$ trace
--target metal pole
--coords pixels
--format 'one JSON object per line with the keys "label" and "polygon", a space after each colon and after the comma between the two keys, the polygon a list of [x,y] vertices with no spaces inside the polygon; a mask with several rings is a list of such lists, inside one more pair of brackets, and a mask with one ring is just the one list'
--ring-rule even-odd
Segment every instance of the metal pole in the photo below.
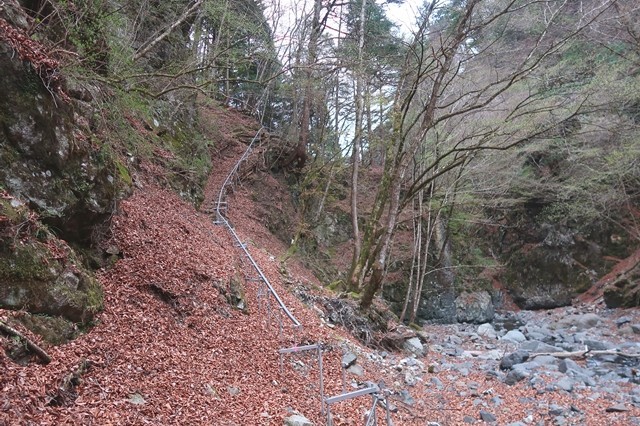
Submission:
{"label": "metal pole", "polygon": [[318,346],[317,351],[319,370],[319,380],[320,392],[321,410],[321,414],[324,414],[324,391],[323,370],[322,347]]}
{"label": "metal pole", "polygon": [[389,402],[388,396],[386,392],[385,393],[385,397],[384,399],[386,411],[386,422],[387,426],[392,426],[390,415]]}

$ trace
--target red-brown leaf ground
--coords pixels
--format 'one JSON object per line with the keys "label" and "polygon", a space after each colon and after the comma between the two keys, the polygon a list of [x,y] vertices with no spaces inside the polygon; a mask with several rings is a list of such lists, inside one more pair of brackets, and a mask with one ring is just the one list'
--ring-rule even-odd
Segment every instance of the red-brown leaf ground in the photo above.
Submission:
{"label": "red-brown leaf ground", "polygon": [[[343,331],[326,327],[314,311],[291,295],[282,279],[285,268],[289,280],[322,292],[313,275],[292,259],[284,266],[278,260],[287,247],[270,234],[261,220],[253,216],[254,206],[249,189],[239,184],[229,198],[229,219],[274,287],[305,329],[297,333],[284,316],[282,334],[275,319],[276,305],[271,303],[271,317],[263,299],[258,300],[256,283],[247,282],[248,314],[231,308],[219,290],[226,288],[232,275],[253,275],[225,228],[212,223],[212,215],[199,212],[170,191],[142,176],[134,195],[122,202],[113,223],[113,240],[124,256],[111,268],[98,272],[105,294],[105,307],[88,333],[65,345],[46,348],[54,361],[47,365],[18,366],[0,352],[0,425],[279,425],[295,409],[320,425],[325,423],[320,411],[317,364],[309,355],[285,356],[281,371],[278,348],[320,342],[334,348],[324,354],[325,395],[342,393],[340,359],[346,346],[361,353],[359,360],[366,374],[358,380],[383,381],[391,388],[400,389],[404,386],[398,372],[366,359],[366,351]],[[602,407],[609,403],[604,396],[590,398],[581,391],[570,394],[555,392],[540,395],[521,384],[511,387],[476,371],[462,381],[446,370],[436,369],[433,373],[424,372],[424,383],[437,376],[444,385],[443,391],[421,384],[409,389],[417,404],[411,407],[396,401],[399,411],[391,416],[395,425],[424,425],[433,420],[443,425],[461,425],[465,414],[477,419],[479,409],[472,398],[460,393],[467,382],[476,381],[482,399],[499,394],[505,402],[495,413],[501,426],[522,419],[529,413],[541,424],[552,424],[551,418],[534,407],[542,398],[556,404],[572,404],[587,413],[588,425],[625,425],[638,410],[617,414],[604,414]],[[228,137],[224,149],[218,150],[214,169],[206,189],[204,209],[210,211],[222,182],[246,146]],[[334,425],[361,425],[371,399],[359,398],[333,406]],[[89,361],[89,368],[71,394],[57,397],[58,405],[52,403],[64,378],[77,369],[84,359]],[[426,365],[439,365],[440,356],[431,353],[423,360]],[[143,165],[149,174],[160,173],[154,165]],[[445,328],[426,329],[433,334],[447,333]],[[300,368],[293,368],[292,360],[304,362]],[[227,115],[228,128],[237,123]]]}

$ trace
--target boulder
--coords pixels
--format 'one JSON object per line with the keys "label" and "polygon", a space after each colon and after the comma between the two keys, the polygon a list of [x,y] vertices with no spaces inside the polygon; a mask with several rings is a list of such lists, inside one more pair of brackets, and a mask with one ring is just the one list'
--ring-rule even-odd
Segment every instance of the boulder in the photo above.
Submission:
{"label": "boulder", "polygon": [[599,247],[595,244],[585,241],[581,238],[575,238],[573,231],[550,225],[543,225],[542,229],[530,230],[535,233],[530,237],[538,242],[524,244],[519,248],[513,250],[510,254],[502,280],[515,302],[520,308],[529,310],[546,309],[569,305],[575,295],[586,290],[593,284],[594,278],[592,274],[581,265],[586,265],[595,270],[602,264]]}
{"label": "boulder", "polygon": [[635,266],[632,270],[620,276],[613,282],[604,288],[603,295],[604,301],[608,308],[630,307],[639,306],[640,304],[640,264]]}
{"label": "boulder", "polygon": [[423,356],[425,353],[425,349],[422,343],[418,337],[414,337],[405,341],[403,347],[406,350],[418,356]]}
{"label": "boulder", "polygon": [[[70,248],[60,243],[59,249],[67,254],[63,256],[52,254],[49,246],[38,241],[27,241],[16,244],[12,249],[0,249],[0,308],[19,310],[28,305],[28,312],[61,317],[76,323],[85,323],[91,321],[93,317],[102,307],[102,289],[93,275],[82,266]],[[0,237],[0,244],[5,244]]]}
{"label": "boulder", "polygon": [[524,334],[521,332],[517,330],[509,330],[500,340],[510,341],[516,343],[521,343],[527,340]]}
{"label": "boulder", "polygon": [[464,292],[455,299],[456,317],[459,322],[465,322],[481,324],[489,322],[494,318],[495,312],[491,297],[487,291],[481,291],[472,293]]}
{"label": "boulder", "polygon": [[477,333],[480,336],[493,340],[497,338],[497,334],[492,324],[489,323],[485,323],[478,326]]}
{"label": "boulder", "polygon": [[514,365],[523,363],[528,360],[529,356],[529,352],[522,350],[518,350],[518,351],[505,355],[502,359],[500,363],[500,369],[505,370],[511,369]]}
{"label": "boulder", "polygon": [[589,329],[595,327],[601,323],[602,319],[597,315],[593,313],[588,313],[584,314],[580,314],[570,315],[564,318],[557,323],[557,328],[570,328],[575,327],[576,331],[581,331]]}

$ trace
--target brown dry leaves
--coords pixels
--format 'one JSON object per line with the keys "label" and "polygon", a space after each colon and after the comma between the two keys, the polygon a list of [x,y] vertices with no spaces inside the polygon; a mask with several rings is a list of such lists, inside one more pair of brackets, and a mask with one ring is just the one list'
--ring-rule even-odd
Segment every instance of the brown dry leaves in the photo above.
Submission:
{"label": "brown dry leaves", "polygon": [[[105,308],[89,333],[63,346],[46,348],[54,360],[47,366],[32,364],[24,368],[13,363],[0,350],[0,425],[280,425],[291,409],[300,411],[319,425],[324,424],[320,411],[318,386],[319,374],[314,358],[307,355],[285,356],[281,372],[278,349],[299,344],[322,342],[334,347],[324,355],[325,396],[342,393],[340,361],[342,343],[349,338],[341,331],[322,327],[316,313],[293,297],[283,284],[281,266],[277,260],[284,248],[251,213],[254,205],[242,185],[228,198],[231,220],[263,271],[291,311],[304,326],[304,332],[296,334],[283,316],[283,334],[279,336],[277,320],[269,323],[264,301],[256,300],[257,284],[247,282],[249,315],[232,309],[218,292],[235,273],[253,275],[224,228],[212,224],[211,217],[198,212],[169,191],[145,182],[143,187],[121,205],[113,224],[114,243],[124,255],[113,268],[98,273],[105,292]],[[478,410],[471,397],[460,397],[457,381],[446,371],[434,374],[446,385],[441,392],[422,383],[409,389],[417,404],[411,407],[398,403],[400,411],[392,416],[395,425],[424,425],[429,419],[445,425],[463,424],[464,414],[477,418]],[[534,391],[518,386],[509,388],[497,380],[474,374],[466,380],[477,381],[480,391],[490,389],[503,397],[506,409],[497,413],[499,425],[522,419],[534,405],[521,398],[536,399]],[[231,145],[221,152],[206,189],[205,209],[217,198],[220,185],[243,150],[242,144]],[[361,398],[332,406],[336,425],[361,425],[371,399]],[[402,380],[392,368],[386,371],[363,355],[358,358],[366,373],[360,380],[383,381],[391,388],[402,388]],[[91,366],[62,405],[49,404],[64,380],[86,360]],[[317,284],[311,274],[291,259],[287,265],[292,280],[312,286]],[[589,413],[597,404],[555,393],[543,396],[559,403],[573,403]],[[591,418],[593,426],[624,418],[595,413]],[[292,361],[304,362],[301,372],[292,367]],[[425,373],[423,380],[428,383],[432,375]],[[543,413],[535,413],[536,421],[543,418]],[[276,305],[271,303],[271,312],[276,312]]]}

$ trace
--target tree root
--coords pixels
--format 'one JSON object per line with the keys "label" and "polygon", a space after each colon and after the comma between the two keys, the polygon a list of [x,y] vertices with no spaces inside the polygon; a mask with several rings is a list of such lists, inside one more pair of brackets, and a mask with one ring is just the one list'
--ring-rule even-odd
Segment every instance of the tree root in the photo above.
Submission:
{"label": "tree root", "polygon": [[1,320],[0,321],[0,330],[10,335],[15,336],[24,341],[28,349],[39,357],[41,361],[45,364],[51,363],[51,357],[39,346],[31,340],[15,329],[11,327]]}

